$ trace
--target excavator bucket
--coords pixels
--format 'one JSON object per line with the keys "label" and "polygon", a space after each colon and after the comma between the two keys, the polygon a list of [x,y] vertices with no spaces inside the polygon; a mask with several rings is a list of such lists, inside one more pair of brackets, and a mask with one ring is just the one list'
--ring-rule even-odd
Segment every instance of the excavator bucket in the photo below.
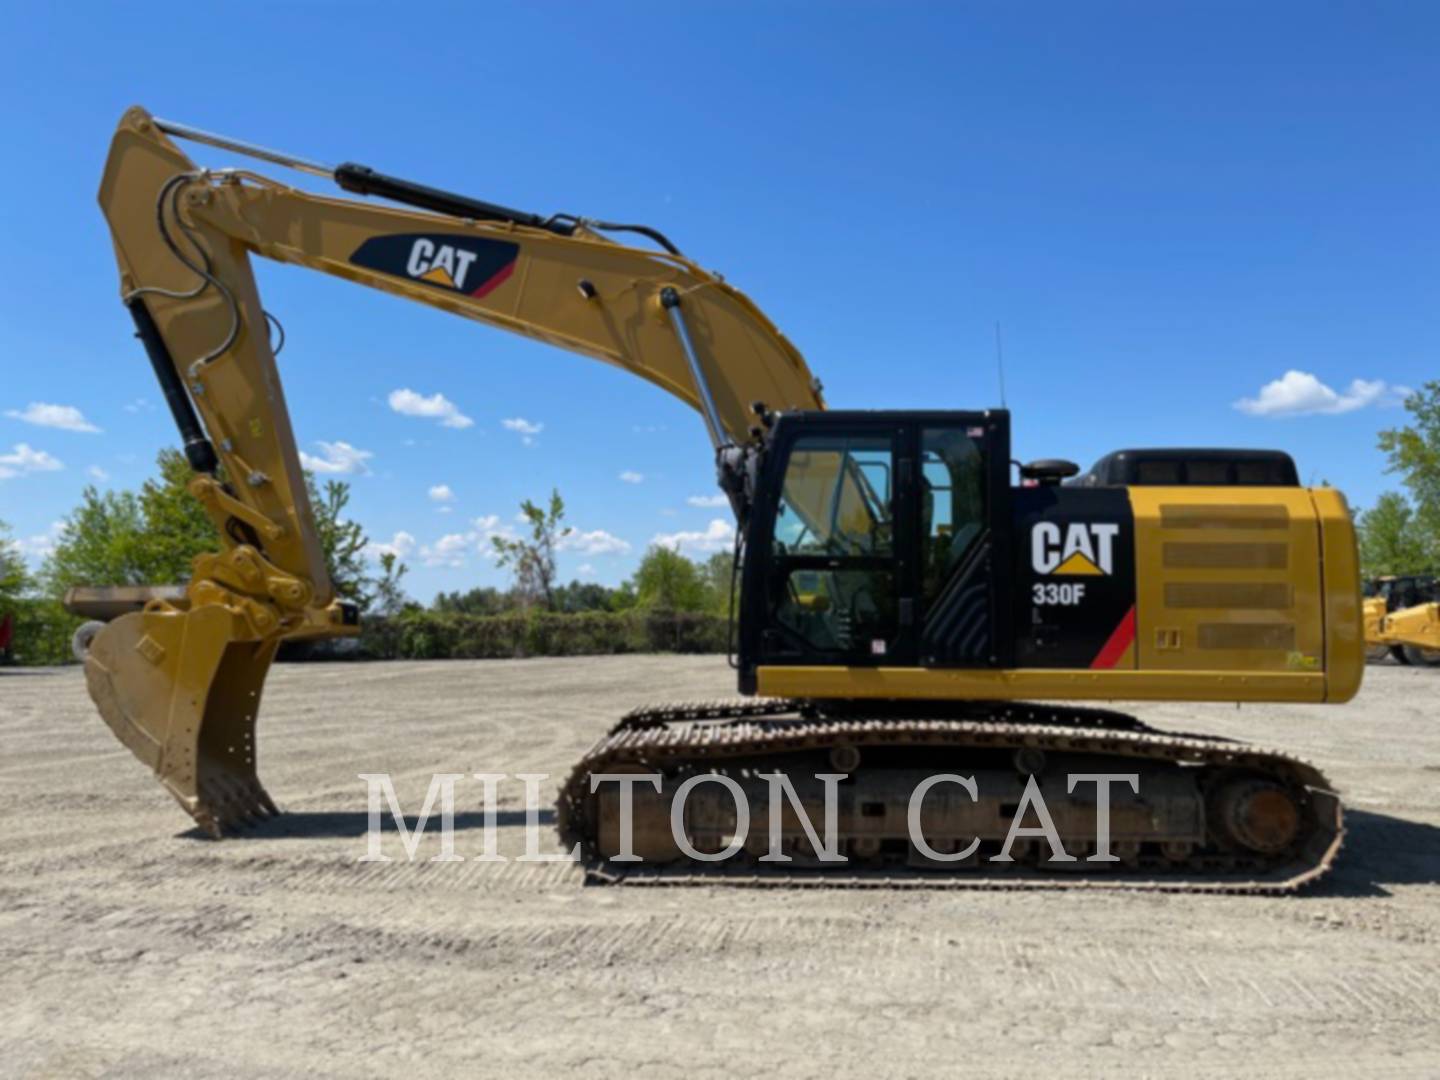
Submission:
{"label": "excavator bucket", "polygon": [[144,611],[127,614],[102,627],[90,643],[84,666],[89,692],[105,722],[125,746],[152,770],[163,785],[203,829],[218,839],[224,832],[279,813],[256,774],[255,722],[264,681],[278,646],[278,639],[258,640],[242,616],[221,605],[201,605],[187,610],[157,602]]}

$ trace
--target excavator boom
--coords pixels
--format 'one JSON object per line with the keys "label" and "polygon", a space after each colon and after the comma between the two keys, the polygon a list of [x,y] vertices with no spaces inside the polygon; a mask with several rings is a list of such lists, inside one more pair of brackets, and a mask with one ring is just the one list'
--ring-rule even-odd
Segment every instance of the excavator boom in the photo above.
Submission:
{"label": "excavator boom", "polygon": [[[132,107],[114,135],[99,194],[119,263],[122,299],[131,312],[196,474],[191,488],[215,522],[223,550],[198,558],[183,601],[158,599],[110,624],[92,640],[86,664],[90,690],[108,724],[206,829],[217,832],[232,822],[274,809],[255,776],[254,719],[265,674],[281,639],[354,633],[355,613],[336,601],[317,536],[271,339],[271,318],[262,306],[249,259],[254,255],[301,265],[612,364],[658,386],[701,411],[714,444],[726,492],[743,514],[743,460],[758,402],[775,409],[823,409],[820,387],[798,352],[745,295],[685,257],[664,236],[641,226],[606,225],[567,215],[543,218],[390,177],[358,165],[326,166],[167,122]],[[397,207],[311,194],[243,169],[200,169],[171,138],[187,138],[333,180],[344,189],[410,204]],[[603,235],[605,230],[639,236],[644,247],[621,245]]]}

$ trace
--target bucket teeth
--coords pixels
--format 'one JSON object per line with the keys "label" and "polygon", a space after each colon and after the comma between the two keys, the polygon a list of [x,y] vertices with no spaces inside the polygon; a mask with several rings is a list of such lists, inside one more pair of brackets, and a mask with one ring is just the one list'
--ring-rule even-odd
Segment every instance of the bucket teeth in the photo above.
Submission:
{"label": "bucket teeth", "polygon": [[280,814],[279,810],[256,778],[212,777],[201,783],[197,805],[190,810],[200,827],[217,839],[242,832]]}

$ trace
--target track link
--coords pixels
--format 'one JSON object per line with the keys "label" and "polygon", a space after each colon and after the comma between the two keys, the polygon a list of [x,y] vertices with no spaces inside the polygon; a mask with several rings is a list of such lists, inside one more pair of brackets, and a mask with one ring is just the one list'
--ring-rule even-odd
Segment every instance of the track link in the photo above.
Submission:
{"label": "track link", "polygon": [[[899,703],[857,715],[856,703],[845,703],[837,716],[825,704],[775,698],[653,704],[630,712],[582,757],[561,791],[556,822],[565,847],[579,843],[588,880],[611,884],[1013,889],[1111,889],[1256,894],[1286,894],[1322,877],[1331,867],[1343,841],[1342,809],[1332,785],[1317,768],[1284,752],[1215,737],[1161,732],[1126,714],[1104,709],[1025,703]],[[589,790],[589,774],[637,769],[666,773],[720,769],[732,760],[826,749],[841,744],[863,748],[925,747],[1105,755],[1119,761],[1242,769],[1283,783],[1303,808],[1307,825],[1287,851],[1270,859],[1254,853],[1202,851],[1181,862],[1153,859],[1119,869],[1079,873],[1000,864],[965,870],[824,868],[790,869],[778,864],[616,864],[599,857],[596,845],[596,804]]]}

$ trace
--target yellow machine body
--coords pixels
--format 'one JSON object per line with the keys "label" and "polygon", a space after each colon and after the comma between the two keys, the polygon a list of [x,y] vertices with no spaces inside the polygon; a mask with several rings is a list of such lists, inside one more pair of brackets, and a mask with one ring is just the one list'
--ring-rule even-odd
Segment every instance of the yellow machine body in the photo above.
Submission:
{"label": "yellow machine body", "polygon": [[[237,147],[159,120],[136,107],[122,117],[106,165],[99,198],[115,244],[123,301],[131,308],[197,473],[191,489],[216,522],[218,552],[197,558],[184,598],[158,598],[112,622],[93,638],[85,666],[91,694],[112,731],[212,833],[274,810],[256,777],[255,719],[266,672],[282,640],[356,633],[354,613],[336,601],[317,535],[265,315],[249,262],[254,255],[303,266],[600,360],[647,380],[700,411],[716,446],[724,489],[743,518],[750,466],[763,454],[768,413],[817,413],[826,408],[818,382],[797,350],[747,296],[660,240],[664,250],[615,243],[604,232],[635,228],[517,214],[343,165],[333,170],[240,145],[240,151],[335,179],[348,190],[405,199],[425,211],[313,195],[245,170],[202,171],[172,141],[171,134]],[[1341,496],[1327,488],[1133,488],[1127,494],[1134,523],[1133,610],[1129,639],[1102,669],[759,665],[760,694],[819,699],[1112,699],[1340,702],[1354,696],[1361,678],[1364,651],[1354,533]],[[838,524],[861,529],[862,504],[876,495],[857,474]],[[819,491],[788,493],[820,515]],[[806,592],[796,602],[819,609],[826,598]]]}
{"label": "yellow machine body", "polygon": [[1127,490],[1135,522],[1135,612],[1133,636],[1112,667],[1018,669],[761,666],[758,692],[778,697],[1009,700],[1173,700],[1342,702],[1352,699],[1362,682],[1365,654],[1354,527],[1342,496],[1332,489],[1164,487],[1133,487]]}

